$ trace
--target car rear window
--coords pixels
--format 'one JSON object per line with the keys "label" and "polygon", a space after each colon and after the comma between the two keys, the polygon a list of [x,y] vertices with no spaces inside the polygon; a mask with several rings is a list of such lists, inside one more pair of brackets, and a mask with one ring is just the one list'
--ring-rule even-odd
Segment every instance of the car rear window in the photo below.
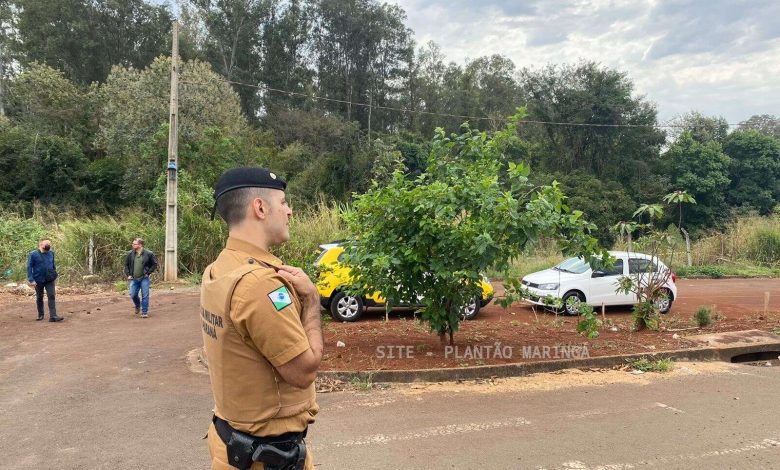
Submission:
{"label": "car rear window", "polygon": [[634,274],[642,273],[655,272],[659,270],[656,264],[651,262],[651,260],[638,258],[633,258],[629,260],[629,273]]}

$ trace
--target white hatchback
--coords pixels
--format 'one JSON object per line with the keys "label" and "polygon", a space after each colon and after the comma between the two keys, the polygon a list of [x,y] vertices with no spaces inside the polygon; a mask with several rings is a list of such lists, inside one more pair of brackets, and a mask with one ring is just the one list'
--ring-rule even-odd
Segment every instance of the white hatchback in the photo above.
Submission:
{"label": "white hatchback", "polygon": [[583,302],[594,307],[605,305],[632,305],[637,303],[636,295],[632,291],[627,294],[617,293],[618,281],[622,276],[630,276],[636,278],[653,273],[662,273],[661,279],[666,278],[662,290],[662,294],[656,303],[660,313],[668,313],[677,296],[676,277],[663,262],[646,254],[621,251],[609,251],[610,255],[616,259],[613,266],[594,271],[583,258],[569,258],[552,268],[527,275],[521,281],[523,288],[528,292],[525,300],[534,304],[546,306],[545,299],[554,298],[562,300],[562,312],[571,315],[579,314],[578,304]]}

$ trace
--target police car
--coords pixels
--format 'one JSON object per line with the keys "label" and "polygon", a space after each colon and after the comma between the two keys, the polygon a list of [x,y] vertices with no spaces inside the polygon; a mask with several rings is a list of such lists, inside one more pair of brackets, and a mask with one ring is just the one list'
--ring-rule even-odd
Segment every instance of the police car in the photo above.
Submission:
{"label": "police car", "polygon": [[[341,263],[344,252],[343,246],[339,243],[332,243],[319,246],[319,254],[314,264],[318,273],[316,283],[322,305],[336,320],[350,322],[358,320],[362,315],[366,307],[375,307],[384,306],[385,300],[378,291],[364,297],[355,296],[343,290],[349,286],[351,277],[349,267]],[[481,284],[482,296],[464,307],[463,318],[469,320],[477,316],[481,307],[488,305],[493,298],[494,290],[489,280],[484,275]],[[420,306],[418,303],[414,305],[407,305],[404,307]]]}

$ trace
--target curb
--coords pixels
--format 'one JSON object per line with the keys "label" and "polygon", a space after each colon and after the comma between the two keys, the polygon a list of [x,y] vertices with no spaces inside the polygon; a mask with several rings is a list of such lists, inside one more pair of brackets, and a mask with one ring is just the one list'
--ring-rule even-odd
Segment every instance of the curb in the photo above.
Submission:
{"label": "curb", "polygon": [[550,372],[566,369],[612,368],[640,358],[671,358],[677,361],[717,361],[730,362],[737,356],[754,353],[771,352],[780,352],[780,340],[751,345],[711,348],[698,348],[683,350],[662,351],[650,353],[608,356],[589,358],[518,363],[445,369],[389,370],[363,371],[320,371],[317,376],[344,381],[355,379],[374,382],[393,382],[397,383],[453,381],[526,376],[530,374]]}

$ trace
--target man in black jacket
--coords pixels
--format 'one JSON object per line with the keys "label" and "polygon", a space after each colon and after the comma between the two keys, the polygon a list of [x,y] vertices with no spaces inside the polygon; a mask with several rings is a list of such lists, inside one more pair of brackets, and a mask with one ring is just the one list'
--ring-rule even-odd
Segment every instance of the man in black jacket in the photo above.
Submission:
{"label": "man in black jacket", "polygon": [[[135,314],[141,313],[141,318],[148,318],[150,283],[150,276],[157,268],[157,262],[154,253],[144,248],[144,240],[140,238],[136,238],[132,244],[132,250],[127,254],[125,262],[125,271],[129,284],[130,295],[135,307]],[[139,300],[139,289],[143,299]]]}

